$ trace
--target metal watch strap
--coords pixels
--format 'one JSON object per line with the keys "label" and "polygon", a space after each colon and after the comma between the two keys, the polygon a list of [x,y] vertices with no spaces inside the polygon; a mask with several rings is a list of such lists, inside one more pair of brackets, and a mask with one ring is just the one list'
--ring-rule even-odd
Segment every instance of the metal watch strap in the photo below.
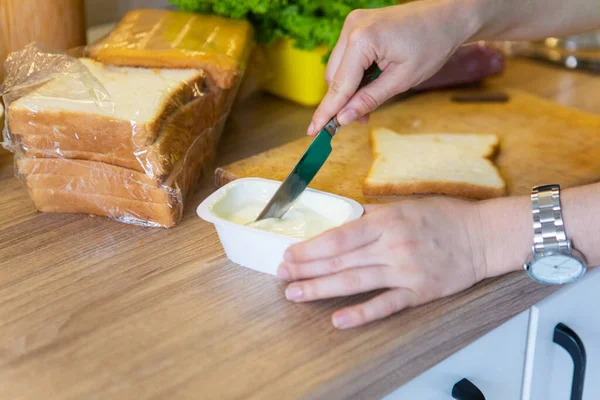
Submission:
{"label": "metal watch strap", "polygon": [[564,252],[569,253],[571,245],[566,235],[562,216],[560,200],[560,185],[545,185],[532,188],[531,196],[534,227],[534,239],[533,252],[537,254]]}

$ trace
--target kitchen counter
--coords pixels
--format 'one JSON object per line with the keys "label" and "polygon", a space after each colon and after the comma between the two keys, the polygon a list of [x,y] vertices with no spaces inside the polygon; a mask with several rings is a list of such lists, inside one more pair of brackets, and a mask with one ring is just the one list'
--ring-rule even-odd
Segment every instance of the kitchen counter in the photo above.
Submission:
{"label": "kitchen counter", "polygon": [[[535,284],[521,272],[483,282],[464,292],[393,316],[359,329],[336,331],[330,323],[330,313],[342,306],[362,300],[365,296],[294,305],[283,298],[284,285],[275,278],[242,268],[226,260],[213,226],[195,217],[195,206],[214,190],[211,176],[205,178],[187,208],[182,224],[171,230],[138,227],[81,215],[42,214],[35,212],[23,185],[12,176],[12,154],[0,149],[0,361],[0,399],[132,399],[185,398],[194,399],[375,398],[393,390],[497,326],[554,292],[557,288]],[[224,134],[217,164],[223,165],[303,136],[312,111],[267,95],[256,95],[236,105]],[[516,87],[580,109],[600,114],[600,79],[584,73],[565,71],[533,62],[510,60],[506,74],[487,83],[495,87]]]}

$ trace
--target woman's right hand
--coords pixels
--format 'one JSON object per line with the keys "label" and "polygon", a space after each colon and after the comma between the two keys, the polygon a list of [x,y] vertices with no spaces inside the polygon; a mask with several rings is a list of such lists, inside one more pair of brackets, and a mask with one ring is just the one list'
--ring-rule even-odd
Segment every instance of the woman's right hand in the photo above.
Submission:
{"label": "woman's right hand", "polygon": [[[477,10],[478,0],[425,0],[407,4],[371,10],[356,10],[350,13],[346,20],[337,44],[333,50],[326,71],[326,79],[329,86],[328,92],[314,114],[308,131],[308,135],[315,135],[335,115],[340,125],[346,125],[356,120],[364,121],[370,112],[394,95],[401,93],[423,82],[439,70],[458,47],[477,33],[481,25]],[[374,61],[383,72],[378,79],[356,92],[365,71]]]}

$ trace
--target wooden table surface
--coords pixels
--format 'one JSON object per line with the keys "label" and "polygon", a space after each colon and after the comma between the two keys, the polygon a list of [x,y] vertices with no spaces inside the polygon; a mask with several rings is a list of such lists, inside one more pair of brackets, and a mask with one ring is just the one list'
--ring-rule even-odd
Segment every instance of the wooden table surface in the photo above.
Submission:
{"label": "wooden table surface", "polygon": [[[36,214],[23,186],[12,175],[12,154],[0,150],[0,399],[218,399],[375,398],[396,388],[508,319],[550,294],[556,288],[537,285],[520,273],[486,281],[460,294],[400,313],[390,318],[356,330],[336,331],[330,323],[331,312],[343,305],[359,301],[366,296],[294,305],[283,298],[284,285],[273,277],[250,271],[227,261],[213,227],[195,216],[195,206],[214,189],[210,176],[206,178],[191,201],[181,225],[171,230],[138,227],[81,215]],[[228,124],[217,164],[222,165],[303,136],[312,111],[267,95],[257,95],[237,106]],[[488,81],[490,86],[520,88],[567,105],[600,114],[600,79],[584,73],[570,72],[527,61],[515,60],[509,62],[505,75]]]}

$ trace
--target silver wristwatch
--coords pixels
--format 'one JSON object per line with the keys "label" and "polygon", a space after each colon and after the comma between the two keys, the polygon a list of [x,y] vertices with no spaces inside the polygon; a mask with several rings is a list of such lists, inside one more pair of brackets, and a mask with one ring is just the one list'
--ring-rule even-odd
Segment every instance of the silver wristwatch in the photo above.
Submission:
{"label": "silver wristwatch", "polygon": [[580,252],[573,248],[567,236],[563,219],[560,200],[560,185],[545,185],[534,187],[531,194],[534,234],[534,242],[531,255],[524,266],[532,279],[544,284],[564,284],[573,282],[583,276],[586,270],[586,259]]}

